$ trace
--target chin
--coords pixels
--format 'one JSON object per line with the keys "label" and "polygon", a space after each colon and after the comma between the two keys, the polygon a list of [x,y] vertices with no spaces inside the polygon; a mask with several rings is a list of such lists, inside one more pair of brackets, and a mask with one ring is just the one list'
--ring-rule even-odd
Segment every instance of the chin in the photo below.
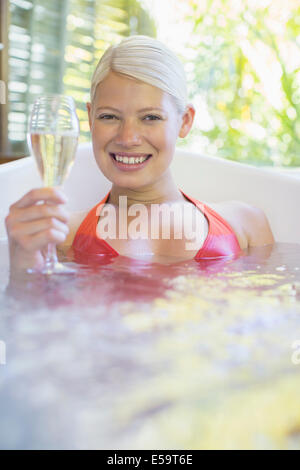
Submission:
{"label": "chin", "polygon": [[135,182],[133,178],[131,180],[127,178],[109,178],[112,183],[116,186],[120,188],[136,190],[145,187],[143,186],[147,186],[152,183],[150,182],[141,182],[143,181],[137,179]]}

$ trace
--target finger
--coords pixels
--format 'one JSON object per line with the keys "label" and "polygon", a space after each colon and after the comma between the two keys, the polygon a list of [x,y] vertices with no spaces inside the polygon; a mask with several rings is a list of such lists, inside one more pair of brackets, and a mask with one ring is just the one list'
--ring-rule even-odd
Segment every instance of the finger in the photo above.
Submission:
{"label": "finger", "polygon": [[67,234],[69,233],[69,229],[68,225],[62,222],[55,218],[47,218],[43,219],[40,219],[36,221],[32,221],[28,223],[24,223],[16,224],[10,233],[13,238],[17,241],[22,244],[22,238],[35,234],[41,231],[49,230],[53,229]]}
{"label": "finger", "polygon": [[12,211],[14,218],[15,222],[28,222],[39,219],[53,217],[60,220],[65,223],[69,220],[70,216],[68,211],[63,208],[62,205],[54,205],[42,204],[40,205],[34,205],[30,207],[24,208],[14,208]]}
{"label": "finger", "polygon": [[67,202],[67,198],[60,188],[56,187],[48,187],[44,188],[37,188],[32,190],[27,193],[19,200],[15,203],[10,206],[11,209],[16,208],[28,207],[40,201],[46,201],[51,203],[62,204]]}
{"label": "finger", "polygon": [[56,230],[52,228],[42,231],[30,236],[25,236],[22,241],[22,247],[27,251],[32,252],[43,249],[50,243],[59,244],[63,242],[66,238],[66,234],[60,231]]}

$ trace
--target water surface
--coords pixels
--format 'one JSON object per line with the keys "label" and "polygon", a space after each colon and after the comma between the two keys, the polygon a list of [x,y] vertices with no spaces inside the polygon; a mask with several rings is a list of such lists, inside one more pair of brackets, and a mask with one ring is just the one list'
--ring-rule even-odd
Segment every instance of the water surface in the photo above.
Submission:
{"label": "water surface", "polygon": [[9,281],[7,247],[3,243],[0,247],[0,339],[6,344],[6,364],[0,364],[0,448],[141,449],[262,448],[287,449],[300,448],[300,359],[295,342],[300,340],[300,245],[282,244],[249,249],[235,259],[153,263],[149,261],[101,257],[84,265],[77,264],[77,275],[48,277],[40,275]]}

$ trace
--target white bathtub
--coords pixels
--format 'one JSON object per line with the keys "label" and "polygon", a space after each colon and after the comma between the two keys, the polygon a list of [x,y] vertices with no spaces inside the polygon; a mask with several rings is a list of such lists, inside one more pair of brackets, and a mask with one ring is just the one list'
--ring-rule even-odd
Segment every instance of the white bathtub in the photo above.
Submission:
{"label": "white bathtub", "polygon": [[[276,241],[288,243],[300,243],[300,219],[298,209],[300,198],[300,179],[266,169],[260,169],[247,165],[229,161],[214,157],[208,157],[192,152],[177,149],[172,165],[173,173],[178,186],[189,195],[208,203],[230,200],[240,200],[262,208],[267,216]],[[111,184],[100,171],[94,160],[91,143],[87,143],[79,145],[74,165],[70,175],[64,186],[65,191],[69,199],[67,207],[70,211],[79,211],[90,208],[102,199],[109,189]],[[33,157],[26,158],[0,165],[0,190],[1,194],[0,217],[0,240],[6,238],[4,219],[9,210],[9,206],[29,190],[42,185]]]}

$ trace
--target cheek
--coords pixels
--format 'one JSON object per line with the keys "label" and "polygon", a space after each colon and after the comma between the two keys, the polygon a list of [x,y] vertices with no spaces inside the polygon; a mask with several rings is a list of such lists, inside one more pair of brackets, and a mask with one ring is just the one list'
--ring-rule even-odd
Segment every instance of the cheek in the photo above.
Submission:
{"label": "cheek", "polygon": [[151,140],[154,145],[156,144],[158,148],[163,149],[163,148],[167,149],[175,146],[176,142],[176,136],[177,138],[175,127],[170,124],[161,128],[148,133],[148,137],[150,142]]}
{"label": "cheek", "polygon": [[107,133],[108,135],[107,129],[103,129],[103,126],[97,125],[97,121],[92,128],[91,132],[91,136],[93,141],[97,146],[98,147],[105,143],[105,142],[107,139]]}
{"label": "cheek", "polygon": [[164,131],[163,142],[166,150],[170,151],[173,155],[173,150],[175,147],[177,139],[177,133],[175,127],[176,126],[169,124],[171,125],[166,126],[165,130]]}
{"label": "cheek", "polygon": [[92,144],[94,156],[97,163],[101,171],[105,170],[105,166],[107,165],[106,160],[107,159],[103,158],[103,153],[105,150],[106,145],[107,141],[106,137],[106,133],[104,132],[103,132],[96,124],[91,131]]}
{"label": "cheek", "polygon": [[106,128],[108,127],[101,126],[96,124],[91,131],[91,135],[93,148],[95,157],[99,162],[103,161],[105,162],[108,160],[104,156],[110,143],[113,141],[114,134],[111,129]]}

